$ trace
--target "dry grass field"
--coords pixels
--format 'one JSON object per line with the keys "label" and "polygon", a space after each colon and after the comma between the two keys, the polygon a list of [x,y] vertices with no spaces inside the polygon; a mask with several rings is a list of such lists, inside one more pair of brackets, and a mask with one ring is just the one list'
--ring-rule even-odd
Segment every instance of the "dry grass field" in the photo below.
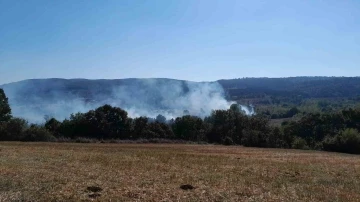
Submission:
{"label": "dry grass field", "polygon": [[[332,153],[308,151],[251,148],[204,145],[138,144],[86,144],[64,143],[34,143],[0,142],[0,201],[360,201],[360,156]],[[191,185],[195,188],[191,190],[184,190],[179,187],[187,184]]]}

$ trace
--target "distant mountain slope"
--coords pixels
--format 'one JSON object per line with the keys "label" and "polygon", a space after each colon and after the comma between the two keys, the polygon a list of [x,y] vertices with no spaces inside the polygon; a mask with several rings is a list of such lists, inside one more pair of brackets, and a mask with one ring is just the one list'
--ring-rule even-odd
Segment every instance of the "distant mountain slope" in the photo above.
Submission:
{"label": "distant mountain slope", "polygon": [[2,86],[9,99],[14,115],[24,117],[30,120],[41,121],[45,115],[53,116],[60,119],[68,118],[71,113],[84,112],[95,108],[105,104],[109,104],[120,107],[128,111],[130,116],[141,116],[156,117],[159,113],[171,119],[183,115],[184,111],[188,111],[193,115],[202,117],[210,114],[212,109],[228,109],[231,103],[226,100],[223,88],[216,82],[193,82],[170,79],[122,79],[114,80],[58,79],[34,79],[8,84]]}
{"label": "distant mountain slope", "polygon": [[210,113],[212,109],[220,109],[227,108],[231,103],[226,100],[240,100],[256,103],[273,103],[267,99],[278,99],[298,103],[303,99],[314,98],[344,98],[360,96],[360,77],[294,77],[290,78],[251,78],[224,80],[220,80],[216,82],[193,82],[170,79],[126,79],[108,80],[66,79],[38,79],[28,80],[2,85],[9,99],[15,115],[26,117],[32,119],[36,116],[38,121],[44,114],[61,118],[68,117],[70,113],[89,110],[102,104],[112,104],[128,110],[131,115],[136,116],[142,115],[155,116],[159,113],[166,113],[168,117],[181,116],[184,110],[190,110],[193,114],[202,116]]}
{"label": "distant mountain slope", "polygon": [[[225,80],[221,80],[217,81],[230,96],[246,96],[254,94],[283,95],[294,95],[292,94],[302,95],[308,98],[339,97],[353,97],[360,96],[360,77],[290,77],[288,78],[249,78]],[[9,97],[22,99],[30,95],[35,94],[45,96],[60,92],[70,96],[71,95],[81,96],[85,99],[90,99],[99,95],[108,95],[111,91],[113,87],[122,86],[136,86],[140,88],[147,88],[146,81],[151,82],[155,82],[159,85],[167,86],[168,85],[179,84],[183,86],[186,93],[186,83],[197,83],[187,81],[162,78],[158,79],[131,79],[122,79],[110,80],[102,79],[98,80],[78,79],[36,79],[28,80],[2,85],[0,87],[5,89]],[[7,89],[17,89],[19,94],[15,95]]]}
{"label": "distant mountain slope", "polygon": [[360,96],[360,77],[292,77],[288,78],[247,78],[243,79],[221,80],[218,81],[231,96],[235,96],[242,97],[251,95],[264,94],[277,96],[281,95],[286,96],[300,95],[306,98],[328,98],[351,97],[355,97]]}

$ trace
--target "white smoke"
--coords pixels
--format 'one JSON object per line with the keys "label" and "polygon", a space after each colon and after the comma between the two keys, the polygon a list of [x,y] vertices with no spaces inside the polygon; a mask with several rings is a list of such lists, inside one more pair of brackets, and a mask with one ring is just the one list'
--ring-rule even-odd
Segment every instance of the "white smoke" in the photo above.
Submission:
{"label": "white smoke", "polygon": [[254,106],[253,105],[249,105],[247,106],[239,104],[240,109],[247,115],[252,116],[252,115],[256,115]]}
{"label": "white smoke", "polygon": [[[25,84],[19,83],[15,85],[8,85],[4,86],[5,93],[7,94],[14,116],[25,118],[30,122],[38,123],[43,122],[45,115],[61,120],[67,118],[73,113],[82,112],[86,112],[106,104],[122,108],[127,111],[130,117],[134,117],[145,116],[153,118],[160,114],[164,116],[168,119],[179,117],[184,115],[184,111],[188,111],[192,115],[202,117],[202,118],[211,114],[212,110],[222,109],[224,110],[229,109],[234,102],[228,101],[225,97],[224,90],[220,84],[216,82],[190,82],[166,79],[136,79],[128,83],[114,86],[101,85],[98,89],[87,89],[85,96],[72,93],[67,90],[63,83],[70,80],[56,80],[56,87],[44,86],[27,82]],[[249,115],[255,114],[253,106],[249,106],[239,105],[242,111]],[[91,94],[91,99],[83,98]],[[37,92],[37,88],[41,88],[41,93]],[[97,81],[87,81],[91,83]],[[107,82],[103,80],[100,82]]]}

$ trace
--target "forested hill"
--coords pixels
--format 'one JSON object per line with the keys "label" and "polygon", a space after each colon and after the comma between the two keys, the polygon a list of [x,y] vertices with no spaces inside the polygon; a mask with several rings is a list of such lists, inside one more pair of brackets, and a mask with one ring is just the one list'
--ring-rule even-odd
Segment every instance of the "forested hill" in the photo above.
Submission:
{"label": "forested hill", "polygon": [[273,96],[300,96],[303,98],[332,98],[355,97],[360,96],[360,77],[290,77],[288,78],[248,78],[225,80],[220,80],[218,81],[228,92],[231,97],[237,96],[241,98],[264,95]]}
{"label": "forested hill", "polygon": [[[265,96],[294,96],[304,98],[331,98],[356,97],[360,96],[360,77],[291,77],[287,78],[246,78],[226,80],[219,80],[220,85],[224,88],[228,96],[233,99],[251,98]],[[34,94],[46,96],[48,94],[58,93],[75,94],[85,97],[100,95],[105,96],[110,92],[112,87],[121,86],[138,86],[139,90],[146,87],[142,81],[149,79],[128,79],[106,80],[68,79],[33,79],[2,85],[0,85],[0,88],[4,88],[8,93],[10,97],[26,97],[30,94]],[[186,85],[187,81],[176,80],[172,79],[150,79],[158,84],[166,86],[176,83],[183,85],[186,92]],[[16,93],[21,91],[21,95],[11,95],[10,89],[17,89]]]}

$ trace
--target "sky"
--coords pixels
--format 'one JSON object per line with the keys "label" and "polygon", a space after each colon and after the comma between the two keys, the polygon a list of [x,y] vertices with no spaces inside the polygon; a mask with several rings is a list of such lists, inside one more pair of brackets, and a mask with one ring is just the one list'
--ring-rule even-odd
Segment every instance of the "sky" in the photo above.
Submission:
{"label": "sky", "polygon": [[138,78],[170,78],[197,81],[211,81],[222,79],[249,77],[327,76],[360,76],[360,0],[354,0],[247,0],[70,0],[0,0],[0,84],[35,78],[78,78],[101,79]]}

